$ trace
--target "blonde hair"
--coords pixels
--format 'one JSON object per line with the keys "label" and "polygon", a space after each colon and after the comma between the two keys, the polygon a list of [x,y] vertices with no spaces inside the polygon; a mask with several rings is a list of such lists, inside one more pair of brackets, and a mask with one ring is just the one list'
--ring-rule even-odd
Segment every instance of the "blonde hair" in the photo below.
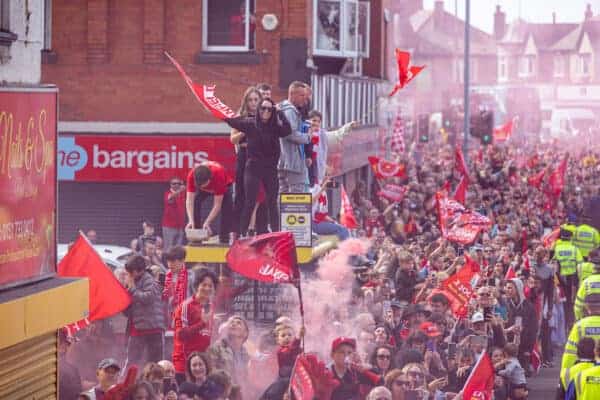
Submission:
{"label": "blonde hair", "polygon": [[373,388],[369,393],[366,398],[366,400],[375,400],[379,398],[385,397],[387,399],[392,400],[392,394],[390,390],[387,387],[383,386],[380,386]]}
{"label": "blonde hair", "polygon": [[261,94],[259,90],[255,87],[248,87],[244,93],[239,111],[240,112],[238,112],[240,116],[247,116],[249,115],[248,104],[248,99],[252,93],[257,94],[259,101],[259,105],[261,104],[260,103],[263,99]]}
{"label": "blonde hair", "polygon": [[279,333],[287,329],[291,330],[293,334],[294,332],[294,327],[289,324],[278,324],[274,329],[274,331],[273,331],[276,337],[280,334]]}

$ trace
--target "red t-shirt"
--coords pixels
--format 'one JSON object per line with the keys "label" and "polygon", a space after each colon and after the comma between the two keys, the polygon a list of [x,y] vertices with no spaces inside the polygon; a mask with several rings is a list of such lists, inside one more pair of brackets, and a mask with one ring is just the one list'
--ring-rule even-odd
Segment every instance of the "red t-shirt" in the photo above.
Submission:
{"label": "red t-shirt", "polygon": [[[199,189],[202,191],[216,195],[224,195],[227,191],[228,186],[233,183],[233,179],[227,172],[223,166],[216,162],[208,161],[201,164],[207,166],[211,172],[211,177],[207,186]],[[196,193],[196,187],[194,177],[194,172],[195,168],[192,168],[188,174],[187,179],[187,193]]]}
{"label": "red t-shirt", "polygon": [[172,228],[183,229],[185,226],[185,193],[181,192],[176,195],[172,202],[169,202],[168,198],[172,191],[167,190],[164,195],[163,207],[162,226]]}

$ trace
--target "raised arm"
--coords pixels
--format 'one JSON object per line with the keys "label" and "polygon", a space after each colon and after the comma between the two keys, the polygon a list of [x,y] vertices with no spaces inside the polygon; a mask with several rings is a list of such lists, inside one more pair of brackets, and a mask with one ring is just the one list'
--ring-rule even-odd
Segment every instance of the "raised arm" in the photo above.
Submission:
{"label": "raised arm", "polygon": [[311,139],[309,135],[300,132],[295,129],[299,124],[298,117],[295,112],[291,107],[282,111],[283,117],[284,115],[290,127],[291,132],[289,135],[282,137],[282,139],[298,144],[308,144]]}
{"label": "raised arm", "polygon": [[[236,130],[247,134],[252,133],[255,127],[255,119],[250,117],[244,117],[240,116],[240,117],[229,118],[225,118],[224,121],[231,127]],[[233,143],[233,138],[232,141]]]}

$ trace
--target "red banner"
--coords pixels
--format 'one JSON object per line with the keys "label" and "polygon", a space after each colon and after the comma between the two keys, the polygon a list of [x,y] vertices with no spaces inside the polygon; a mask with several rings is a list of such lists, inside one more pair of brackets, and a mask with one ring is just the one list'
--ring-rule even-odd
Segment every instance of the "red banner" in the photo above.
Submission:
{"label": "red banner", "polygon": [[216,85],[203,85],[194,83],[186,73],[178,62],[165,51],[165,55],[166,55],[176,68],[198,101],[210,112],[217,118],[222,120],[226,118],[230,118],[236,116],[235,112],[215,96]]}
{"label": "red banner", "polygon": [[406,173],[406,169],[404,164],[396,163],[384,160],[374,156],[370,156],[368,159],[371,166],[376,179],[382,179],[394,177],[403,177]]}
{"label": "red banner", "polygon": [[97,182],[165,182],[175,176],[184,179],[189,171],[194,165],[207,160],[219,162],[233,175],[235,171],[235,154],[228,136],[198,136],[146,135],[142,136],[132,135],[88,135],[66,136],[61,135],[58,142],[58,180]]}
{"label": "red banner", "polygon": [[344,226],[349,229],[355,229],[359,227],[359,225],[354,215],[352,205],[343,185],[341,187],[341,200],[340,219],[340,223]]}
{"label": "red banner", "polygon": [[483,351],[476,364],[473,368],[463,388],[463,400],[491,400],[493,396],[495,373],[494,367],[488,353],[484,352]]}
{"label": "red banner", "polygon": [[468,303],[474,293],[474,287],[479,276],[479,266],[467,256],[464,257],[466,261],[464,266],[454,274],[442,282],[442,287],[450,301],[453,313],[458,317],[465,317]]}
{"label": "red banner", "polygon": [[391,184],[387,184],[378,192],[378,196],[383,197],[393,202],[401,202],[403,199],[408,189],[406,186],[402,186]]}
{"label": "red banner", "polygon": [[411,56],[409,52],[406,52],[396,48],[395,53],[397,62],[398,70],[398,81],[392,91],[390,92],[389,97],[392,97],[397,91],[401,89],[419,74],[426,66],[414,66],[410,65],[410,60]]}
{"label": "red banner", "polygon": [[493,136],[494,142],[503,142],[507,140],[512,136],[513,130],[513,125],[514,121],[510,120],[505,124],[494,128],[493,131]]}
{"label": "red banner", "polygon": [[478,213],[465,209],[460,203],[455,200],[448,199],[447,193],[439,192],[436,195],[436,205],[438,214],[440,229],[444,237],[451,241],[465,245],[474,242],[480,232],[490,229],[491,225],[491,221],[486,217]]}
{"label": "red banner", "polygon": [[0,268],[0,288],[14,285],[52,274],[56,271],[55,217],[56,203],[56,112],[57,108],[56,92],[47,91],[43,92],[27,91],[28,92],[6,91],[0,90],[0,188]]}
{"label": "red banner", "polygon": [[231,247],[226,255],[227,262],[232,270],[250,279],[270,283],[287,283],[298,284],[300,277],[296,256],[296,251],[294,238],[291,232],[276,232],[257,236],[253,238],[237,240]]}
{"label": "red banner", "polygon": [[316,354],[302,354],[297,357],[290,381],[290,389],[294,396],[295,400],[330,399],[333,391],[341,382],[335,379],[331,370],[327,368],[326,364],[317,358]]}

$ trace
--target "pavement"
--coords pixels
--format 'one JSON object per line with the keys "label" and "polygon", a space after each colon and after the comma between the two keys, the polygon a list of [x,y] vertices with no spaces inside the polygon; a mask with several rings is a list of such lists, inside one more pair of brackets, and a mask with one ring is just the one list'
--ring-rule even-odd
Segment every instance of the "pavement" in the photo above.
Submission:
{"label": "pavement", "polygon": [[562,354],[555,356],[553,368],[541,368],[537,375],[528,379],[529,395],[529,400],[554,400],[556,395],[556,390],[558,383],[560,371],[560,362],[562,358]]}

